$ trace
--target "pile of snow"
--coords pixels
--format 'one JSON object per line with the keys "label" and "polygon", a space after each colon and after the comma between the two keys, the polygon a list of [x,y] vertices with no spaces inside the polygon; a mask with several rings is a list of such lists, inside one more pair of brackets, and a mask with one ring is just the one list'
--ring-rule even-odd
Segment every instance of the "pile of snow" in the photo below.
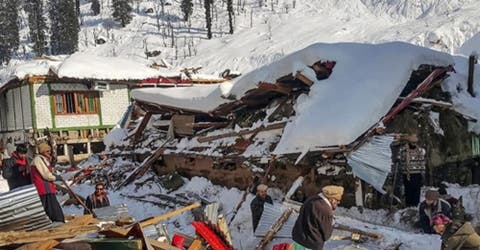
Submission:
{"label": "pile of snow", "polygon": [[102,57],[89,54],[75,53],[66,59],[59,67],[56,74],[60,77],[83,79],[97,79],[120,80],[134,80],[150,78],[159,76],[159,71],[148,67],[140,63],[135,62],[131,60],[117,57]]}

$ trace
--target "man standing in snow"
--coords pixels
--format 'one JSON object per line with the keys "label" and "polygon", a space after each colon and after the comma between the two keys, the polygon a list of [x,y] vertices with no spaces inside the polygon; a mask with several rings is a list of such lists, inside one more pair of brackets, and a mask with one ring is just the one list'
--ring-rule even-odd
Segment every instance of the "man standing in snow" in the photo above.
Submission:
{"label": "man standing in snow", "polygon": [[64,215],[61,207],[59,203],[56,198],[56,190],[55,186],[54,181],[60,181],[62,180],[61,176],[53,174],[52,158],[51,153],[51,147],[46,143],[41,143],[38,147],[39,154],[36,155],[31,166],[31,178],[32,182],[35,186],[40,197],[42,204],[47,215],[52,221],[57,222],[64,222]]}
{"label": "man standing in snow", "polygon": [[322,187],[322,191],[321,193],[306,200],[300,210],[300,213],[294,226],[292,233],[292,238],[294,241],[294,249],[308,249],[319,250],[323,249],[324,243],[331,237],[333,229],[333,215],[336,208],[342,199],[344,188],[340,186],[332,185]]}
{"label": "man standing in snow", "polygon": [[[87,208],[91,211],[93,211],[93,209],[110,206],[110,203],[105,191],[103,183],[97,183],[95,187],[95,192],[88,196],[86,200],[86,204]],[[87,214],[89,213],[87,209],[85,209],[83,214]]]}
{"label": "man standing in snow", "polygon": [[440,199],[440,195],[438,191],[433,189],[428,189],[425,194],[425,200],[420,204],[419,209],[420,225],[424,233],[433,234],[434,232],[431,227],[431,220],[434,215],[441,213],[450,218],[452,218],[452,210],[450,205],[446,200]]}
{"label": "man standing in snow", "polygon": [[257,186],[257,191],[256,196],[252,201],[250,205],[251,209],[253,226],[253,231],[255,232],[259,222],[264,210],[264,206],[265,202],[266,202],[273,205],[273,202],[271,198],[267,193],[268,186],[264,184],[261,184]]}

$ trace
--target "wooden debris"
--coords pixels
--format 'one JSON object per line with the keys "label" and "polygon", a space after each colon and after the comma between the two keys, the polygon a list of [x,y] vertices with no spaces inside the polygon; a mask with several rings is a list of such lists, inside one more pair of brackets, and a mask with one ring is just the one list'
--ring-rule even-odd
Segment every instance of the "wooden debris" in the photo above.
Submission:
{"label": "wooden debris", "polygon": [[300,72],[299,70],[295,75],[295,78],[298,79],[304,83],[305,85],[310,86],[315,82],[311,80]]}
{"label": "wooden debris", "polygon": [[291,215],[292,211],[291,209],[287,209],[274,224],[267,233],[264,237],[255,248],[257,250],[261,250],[265,249],[267,245],[273,238],[278,231]]}
{"label": "wooden debris", "polygon": [[372,238],[377,239],[377,240],[382,238],[382,235],[380,234],[368,232],[358,229],[350,227],[349,226],[336,224],[334,227],[334,229],[344,231],[346,231],[369,237]]}
{"label": "wooden debris", "polygon": [[147,242],[151,245],[153,249],[158,250],[180,250],[180,249],[167,243],[162,242],[155,240],[151,238],[146,238]]}
{"label": "wooden debris", "polygon": [[190,246],[189,246],[188,250],[201,250],[202,248],[202,242],[199,240],[194,240]]}
{"label": "wooden debris", "polygon": [[63,178],[62,180],[63,185],[64,184],[68,191],[71,195],[72,196],[83,206],[86,211],[91,214],[95,217],[96,217],[96,214],[86,206],[84,202],[79,197],[70,187]]}
{"label": "wooden debris", "polygon": [[[114,189],[117,190],[126,185],[127,185],[145,174],[151,165],[162,155],[163,155],[164,150],[163,145],[160,147],[151,155],[143,162],[143,164],[138,167],[122,182]],[[165,145],[168,141],[167,141],[163,144]]]}
{"label": "wooden debris", "polygon": [[287,123],[288,122],[279,122],[281,123],[277,123],[266,125],[268,126],[263,126],[263,125],[257,128],[253,129],[248,129],[242,130],[238,132],[229,132],[224,134],[209,136],[200,137],[197,139],[200,143],[213,141],[219,139],[226,138],[234,136],[240,136],[248,134],[261,132],[263,131],[267,131],[271,130],[284,128]]}
{"label": "wooden debris", "polygon": [[100,230],[97,225],[80,225],[82,226],[61,227],[44,230],[33,231],[29,232],[19,231],[21,232],[4,232],[0,233],[0,246],[3,246],[11,244],[17,244],[37,242],[42,241],[54,239],[60,239],[71,238],[83,234],[97,232]]}
{"label": "wooden debris", "polygon": [[26,244],[16,249],[17,250],[48,250],[52,249],[56,246],[60,244],[60,242],[56,240],[51,239],[49,240],[36,242],[34,243]]}
{"label": "wooden debris", "polygon": [[192,204],[184,207],[174,211],[158,216],[154,217],[148,218],[140,222],[139,222],[141,227],[145,227],[150,225],[159,223],[159,222],[170,218],[180,214],[186,211],[188,211],[197,208],[201,206],[200,203],[194,203]]}
{"label": "wooden debris", "polygon": [[150,120],[153,113],[151,112],[147,112],[142,120],[135,133],[134,132],[133,142],[137,142],[140,138],[143,132],[146,127],[146,126]]}

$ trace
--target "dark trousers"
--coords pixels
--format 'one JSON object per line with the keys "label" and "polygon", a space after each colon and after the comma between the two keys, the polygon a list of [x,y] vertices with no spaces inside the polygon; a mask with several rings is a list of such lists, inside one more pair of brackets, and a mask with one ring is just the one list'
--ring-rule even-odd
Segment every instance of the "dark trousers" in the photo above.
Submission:
{"label": "dark trousers", "polygon": [[13,178],[9,179],[7,179],[7,182],[9,186],[9,190],[12,190],[18,187],[19,187],[32,184],[30,179],[30,175],[22,176],[23,175],[18,175]]}
{"label": "dark trousers", "polygon": [[421,188],[423,184],[423,179],[422,174],[410,174],[408,179],[406,174],[403,175],[405,194],[405,202],[407,207],[412,206],[417,206],[419,202],[420,198]]}
{"label": "dark trousers", "polygon": [[47,194],[45,195],[40,195],[40,199],[44,208],[45,212],[52,222],[65,222],[64,215],[61,207],[55,195],[53,194]]}

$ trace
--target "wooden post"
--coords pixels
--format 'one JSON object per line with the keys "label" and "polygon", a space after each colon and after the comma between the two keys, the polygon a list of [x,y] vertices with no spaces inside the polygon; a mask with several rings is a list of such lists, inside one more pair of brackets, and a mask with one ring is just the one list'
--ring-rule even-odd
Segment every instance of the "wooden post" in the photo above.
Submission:
{"label": "wooden post", "polygon": [[468,71],[468,77],[467,84],[468,82],[468,87],[467,91],[469,92],[472,97],[475,97],[474,88],[473,89],[474,77],[474,70],[476,62],[476,58],[477,59],[475,54],[471,54],[469,57],[469,59],[468,66],[469,64]]}
{"label": "wooden post", "polygon": [[356,206],[361,207],[363,207],[363,195],[362,184],[362,180],[358,178],[356,178],[355,181],[355,202]]}

